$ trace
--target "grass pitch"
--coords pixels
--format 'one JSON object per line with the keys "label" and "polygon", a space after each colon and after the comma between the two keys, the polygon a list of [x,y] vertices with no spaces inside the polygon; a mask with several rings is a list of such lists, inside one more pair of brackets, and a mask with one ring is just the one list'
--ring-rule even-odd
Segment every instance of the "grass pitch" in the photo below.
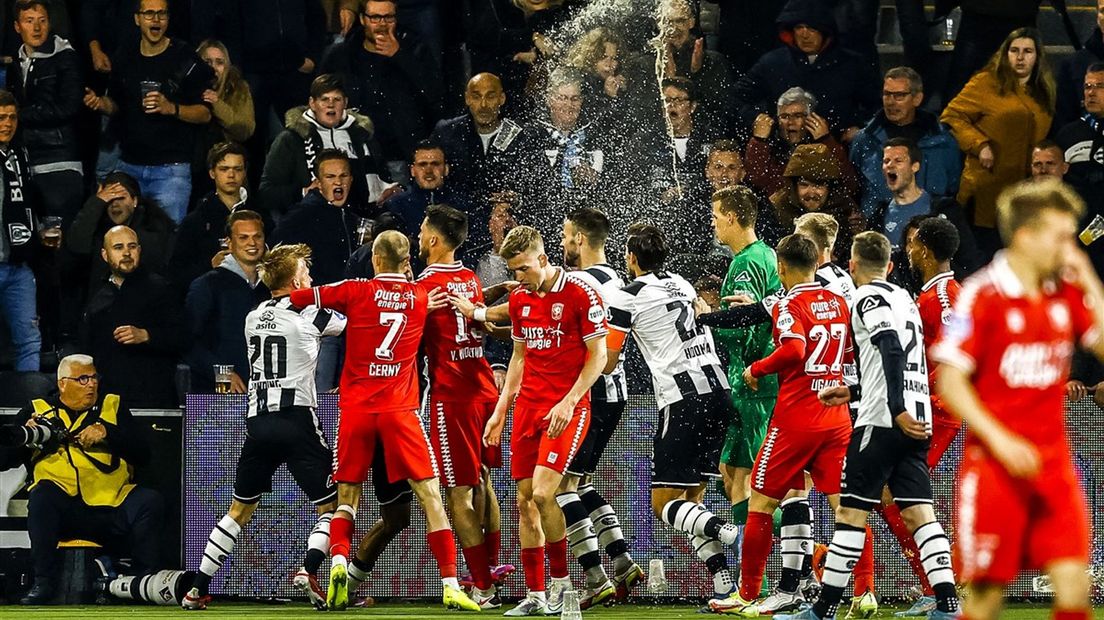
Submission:
{"label": "grass pitch", "polygon": [[[317,620],[345,617],[362,618],[388,618],[396,620],[406,620],[453,617],[457,620],[467,617],[500,618],[500,613],[485,612],[481,614],[450,612],[440,607],[427,604],[382,604],[369,608],[348,609],[345,613],[322,616],[302,603],[276,604],[264,604],[215,601],[207,611],[187,613],[187,617],[196,620],[230,619],[235,620],[276,618],[281,619],[311,618]],[[26,608],[15,606],[0,607],[0,618],[16,620],[62,619],[69,620],[115,620],[179,618],[186,613],[177,607],[120,606],[83,606]],[[692,607],[684,605],[630,605],[584,611],[584,617],[595,620],[612,619],[670,619],[674,618],[697,619],[726,617],[700,614]],[[1001,616],[1002,620],[1043,620],[1050,617],[1048,606],[1019,604],[1007,607]],[[901,607],[884,606],[879,609],[878,618],[891,618]],[[1094,620],[1104,620],[1104,609],[1095,609]],[[511,606],[505,604],[503,611]]]}

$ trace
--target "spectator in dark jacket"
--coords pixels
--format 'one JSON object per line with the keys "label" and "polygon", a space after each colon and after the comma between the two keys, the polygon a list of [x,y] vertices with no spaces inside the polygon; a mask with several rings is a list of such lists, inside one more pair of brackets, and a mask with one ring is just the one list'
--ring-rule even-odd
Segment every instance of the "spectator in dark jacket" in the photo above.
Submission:
{"label": "spectator in dark jacket", "polygon": [[119,48],[137,41],[139,34],[139,30],[133,19],[134,5],[133,0],[83,0],[80,5],[80,31],[89,48],[93,69],[98,73],[107,74],[112,71],[114,58]]}
{"label": "spectator in dark jacket", "polygon": [[883,154],[881,149],[889,139],[903,137],[916,142],[923,156],[918,182],[923,189],[935,196],[952,196],[956,194],[962,169],[962,157],[953,135],[934,115],[918,108],[924,99],[923,85],[920,75],[910,67],[897,67],[887,71],[882,90],[883,109],[856,135],[851,146],[850,160],[861,176],[863,187],[861,205],[865,215],[870,216],[878,203],[889,201],[890,195],[884,183],[881,167]]}
{"label": "spectator in dark jacket", "polygon": [[355,212],[349,200],[355,182],[348,157],[341,151],[334,149],[321,152],[315,163],[318,187],[312,190],[281,219],[272,236],[272,242],[284,244],[304,243],[312,248],[311,279],[317,286],[341,281],[349,256],[361,246],[356,231],[363,212]]}
{"label": "spectator in dark jacket", "polygon": [[175,225],[171,218],[154,202],[143,197],[136,181],[126,173],[116,172],[105,177],[96,194],[87,200],[68,229],[65,241],[67,249],[73,254],[85,261],[84,268],[88,270],[88,294],[93,295],[109,275],[109,264],[100,259],[97,250],[102,248],[106,232],[113,227],[126,226],[137,234],[142,250],[142,262],[146,271],[161,274],[168,263]]}
{"label": "spectator in dark jacket", "polygon": [[424,47],[397,29],[396,16],[396,3],[390,0],[367,0],[360,18],[363,29],[356,29],[347,40],[333,47],[322,62],[321,72],[342,75],[349,106],[370,117],[376,128],[375,136],[382,149],[383,157],[394,165],[399,172],[405,173],[405,166],[397,163],[407,161],[416,142],[430,133],[434,123],[441,115],[442,96],[441,79],[437,66]]}
{"label": "spectator in dark jacket", "polygon": [[27,150],[32,184],[39,193],[45,214],[62,216],[66,225],[72,220],[79,206],[83,190],[82,169],[77,144],[76,118],[82,107],[82,86],[77,54],[68,41],[51,33],[47,8],[41,0],[19,0],[15,6],[15,28],[22,40],[17,59],[10,66],[7,82],[20,105],[23,144]]}
{"label": "spectator in dark jacket", "polygon": [[282,119],[287,111],[300,103],[307,92],[312,74],[321,60],[326,34],[325,14],[319,0],[282,0],[278,2],[267,0],[192,0],[192,40],[199,41],[214,39],[222,41],[240,66],[250,88],[254,104],[258,138],[266,145],[273,139],[267,130],[270,114]]}
{"label": "spectator in dark jacket", "polygon": [[784,46],[766,53],[736,84],[736,94],[743,123],[750,128],[757,114],[770,111],[783,92],[792,87],[798,86],[813,94],[819,102],[821,114],[843,142],[850,142],[851,138],[876,110],[879,104],[877,86],[879,81],[873,70],[856,54],[837,45],[835,41],[836,25],[830,6],[822,0],[790,0],[778,17],[777,23]]}
{"label": "spectator in dark jacket", "polygon": [[[472,213],[472,205],[468,204],[462,194],[454,190],[450,178],[450,169],[442,147],[431,140],[422,140],[415,146],[409,172],[414,183],[410,188],[388,201],[387,209],[402,221],[402,231],[416,243],[421,223],[425,217],[427,206],[435,204],[446,204],[466,213],[472,226],[487,226],[487,213]],[[462,258],[471,254],[465,251],[470,244],[466,241],[458,250],[457,256]]]}
{"label": "spectator in dark jacket", "polygon": [[207,156],[208,174],[214,182],[215,190],[202,198],[193,210],[185,217],[178,230],[168,273],[181,293],[186,292],[193,281],[220,263],[227,253],[224,246],[227,217],[237,209],[249,209],[249,202],[245,184],[247,169],[246,151],[241,145],[230,142],[223,142],[212,147]]}
{"label": "spectator in dark jacket", "polygon": [[[1056,150],[1059,155],[1065,154],[1056,167],[1061,171],[1063,162],[1068,170],[1064,177],[1086,201],[1087,208],[1081,222],[1082,229],[1096,217],[1104,215],[1104,193],[1100,192],[1104,184],[1104,85],[1104,63],[1098,62],[1089,66],[1083,78],[1084,112],[1081,118],[1068,123],[1057,131],[1055,138]],[[1104,272],[1104,244],[1097,242],[1088,246],[1087,251],[1099,274]],[[1041,152],[1047,145],[1040,142],[1033,153],[1032,164],[1033,177],[1037,167],[1041,167]]]}
{"label": "spectator in dark jacket", "polygon": [[82,331],[83,349],[94,358],[101,376],[101,389],[122,395],[133,407],[176,407],[179,402],[175,385],[176,362],[187,348],[189,339],[179,301],[166,280],[141,267],[142,247],[134,230],[121,225],[110,229],[104,237],[101,257],[111,270],[103,285],[90,299],[85,311]]}
{"label": "spectator in dark jacket", "polygon": [[214,365],[232,365],[231,393],[245,393],[249,371],[244,332],[245,317],[258,303],[269,298],[269,292],[257,275],[257,265],[265,253],[265,240],[263,220],[257,212],[246,210],[237,210],[228,219],[229,253],[218,268],[213,269],[192,283],[186,299],[188,333],[193,344],[185,358],[191,370],[191,392],[213,392],[215,386]]}
{"label": "spectator in dark jacket", "polygon": [[381,203],[402,189],[390,181],[380,148],[373,135],[373,123],[368,117],[348,110],[344,82],[339,76],[324,73],[313,81],[307,107],[290,110],[285,120],[287,128],[273,142],[266,159],[258,194],[261,206],[269,213],[282,213],[295,204],[315,185],[314,169],[315,159],[323,149],[338,149],[344,151],[352,162],[353,173],[356,178],[353,200],[358,204]]}
{"label": "spectator in dark jacket", "polygon": [[1075,52],[1061,64],[1056,74],[1056,97],[1055,114],[1051,130],[1054,135],[1066,125],[1078,119],[1082,115],[1083,86],[1085,74],[1089,66],[1095,63],[1104,62],[1104,0],[1097,0],[1096,21],[1097,25],[1085,41],[1083,49]]}
{"label": "spectator in dark jacket", "polygon": [[518,123],[502,116],[502,108],[506,101],[502,84],[497,75],[483,73],[472,76],[467,85],[464,97],[469,113],[439,122],[433,131],[430,139],[442,146],[449,166],[450,183],[465,196],[469,204],[487,204],[491,194],[507,190],[518,192],[522,191],[520,175],[516,173],[524,167],[524,159],[531,150],[532,133],[526,130]]}

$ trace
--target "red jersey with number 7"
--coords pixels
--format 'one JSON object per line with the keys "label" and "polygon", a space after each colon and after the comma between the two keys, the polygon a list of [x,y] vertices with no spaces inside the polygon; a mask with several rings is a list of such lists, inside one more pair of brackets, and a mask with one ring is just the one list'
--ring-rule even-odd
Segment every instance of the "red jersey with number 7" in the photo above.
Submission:
{"label": "red jersey with number 7", "polygon": [[[448,308],[431,313],[427,319],[423,341],[423,349],[426,354],[431,398],[436,401],[449,402],[497,402],[498,394],[492,370],[484,355],[483,334],[478,328],[478,324],[465,318],[458,310]],[[458,262],[430,265],[419,275],[418,282],[427,290],[438,288],[449,294],[464,298],[477,305],[484,302],[481,282],[475,273]]]}
{"label": "red jersey with number 7", "polygon": [[[818,399],[817,394],[823,388],[844,385],[844,367],[853,363],[850,329],[850,316],[846,299],[813,282],[795,285],[772,310],[774,321],[773,333],[777,352],[753,365],[754,374],[778,372],[780,387],[771,425],[782,429],[813,430],[833,429],[852,425],[847,405],[825,406]],[[800,358],[786,358],[787,341],[791,347],[795,346],[804,351]],[[775,369],[772,358],[786,362]]]}
{"label": "red jersey with number 7", "polygon": [[[519,405],[551,408],[561,401],[578,379],[588,357],[586,341],[596,338],[604,338],[608,332],[604,306],[598,293],[588,285],[571,277],[562,269],[558,269],[555,281],[550,291],[542,295],[520,287],[512,292],[509,299],[509,313],[512,324],[512,339],[525,344],[524,366],[521,386],[516,400]],[[578,406],[589,406],[589,387]]]}
{"label": "red jersey with number 7", "polygon": [[417,410],[420,406],[416,359],[428,311],[428,293],[422,285],[410,282],[401,274],[383,273],[370,280],[347,280],[323,286],[293,291],[290,296],[292,303],[298,306],[314,305],[339,311],[347,317],[345,362],[340,383],[339,404],[344,414],[369,415],[387,412]]}

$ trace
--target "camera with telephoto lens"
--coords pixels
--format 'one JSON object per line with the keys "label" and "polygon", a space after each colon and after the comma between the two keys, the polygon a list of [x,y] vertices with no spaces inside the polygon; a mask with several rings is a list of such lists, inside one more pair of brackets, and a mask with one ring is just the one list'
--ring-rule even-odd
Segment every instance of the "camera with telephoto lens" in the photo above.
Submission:
{"label": "camera with telephoto lens", "polygon": [[12,425],[0,426],[0,446],[17,447],[31,447],[49,453],[68,440],[70,434],[60,419],[52,417],[40,416],[34,418],[36,426]]}

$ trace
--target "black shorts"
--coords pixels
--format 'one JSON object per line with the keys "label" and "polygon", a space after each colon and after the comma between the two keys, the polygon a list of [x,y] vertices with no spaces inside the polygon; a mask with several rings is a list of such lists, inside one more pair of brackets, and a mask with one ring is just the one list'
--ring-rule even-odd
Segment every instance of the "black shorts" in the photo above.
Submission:
{"label": "black shorts", "polygon": [[246,419],[247,435],[237,465],[233,497],[239,502],[249,504],[258,502],[262,494],[272,491],[272,478],[276,470],[284,463],[299,487],[313,504],[320,505],[336,500],[336,489],[332,477],[332,452],[320,428],[317,417],[311,409],[306,407],[291,407],[272,413],[266,413]]}
{"label": "black shorts", "polygon": [[718,390],[705,395],[687,397],[676,403],[660,410],[653,451],[652,487],[695,487],[707,479],[720,477],[719,466],[720,454],[725,441],[726,431],[734,415],[728,390]]}
{"label": "black shorts", "polygon": [[620,421],[627,403],[623,401],[619,402],[611,402],[591,400],[592,415],[588,431],[574,458],[565,471],[566,474],[581,476],[595,473],[597,465]]}
{"label": "black shorts", "polygon": [[410,502],[412,495],[412,490],[407,480],[401,479],[395,482],[390,482],[384,454],[385,446],[377,442],[373,457],[371,469],[373,491],[377,501],[380,506],[396,503]]}
{"label": "black shorts", "polygon": [[870,511],[881,501],[883,489],[887,484],[895,502],[910,505],[933,502],[930,474],[927,463],[929,440],[919,440],[908,437],[896,426],[889,428],[870,426],[862,426],[853,429],[848,448],[841,481],[840,504],[846,507]]}

